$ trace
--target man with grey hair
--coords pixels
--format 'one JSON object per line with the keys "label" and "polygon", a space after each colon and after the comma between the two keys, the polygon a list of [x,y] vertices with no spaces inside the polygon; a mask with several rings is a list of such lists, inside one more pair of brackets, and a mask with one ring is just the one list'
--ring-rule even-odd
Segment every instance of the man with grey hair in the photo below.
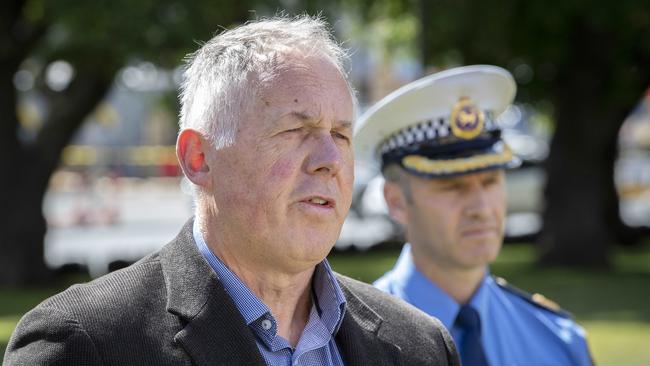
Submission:
{"label": "man with grey hair", "polygon": [[364,284],[334,273],[325,258],[336,241],[351,203],[353,175],[352,132],[353,96],[342,66],[343,53],[321,20],[308,17],[280,18],[250,23],[213,38],[189,58],[182,90],[181,130],[177,142],[177,155],[186,178],[194,185],[196,213],[176,238],[162,249],[131,266],[86,284],[77,285],[43,302],[21,320],[8,346],[4,364],[209,365],[428,365],[459,364],[452,340],[439,322],[416,309]]}

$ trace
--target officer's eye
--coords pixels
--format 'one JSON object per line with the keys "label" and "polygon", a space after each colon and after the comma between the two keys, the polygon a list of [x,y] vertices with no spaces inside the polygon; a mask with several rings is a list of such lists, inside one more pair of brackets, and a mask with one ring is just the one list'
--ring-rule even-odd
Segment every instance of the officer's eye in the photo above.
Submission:
{"label": "officer's eye", "polygon": [[486,186],[491,186],[497,184],[500,180],[499,176],[492,176],[485,178],[483,181],[483,185]]}

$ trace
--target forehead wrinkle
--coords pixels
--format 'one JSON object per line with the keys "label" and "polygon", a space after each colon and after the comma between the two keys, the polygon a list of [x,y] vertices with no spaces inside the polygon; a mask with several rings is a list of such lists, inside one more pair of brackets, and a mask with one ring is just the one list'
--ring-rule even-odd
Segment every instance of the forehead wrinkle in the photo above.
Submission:
{"label": "forehead wrinkle", "polygon": [[[333,73],[327,72],[317,73],[309,63],[291,60],[295,61],[277,65],[272,77],[266,78],[262,84],[259,95],[262,104],[276,111],[274,120],[278,121],[288,117],[296,120],[306,125],[320,126],[332,118],[332,128],[350,129],[353,123],[347,120],[345,116],[334,116],[335,107],[329,108],[327,104],[335,102],[330,100],[325,102],[329,95],[324,95],[323,85],[336,82],[341,73]],[[293,80],[300,77],[300,84],[288,82],[286,80]]]}
{"label": "forehead wrinkle", "polygon": [[353,124],[351,121],[347,120],[337,120],[335,123],[335,127],[339,129],[352,129],[353,125]]}
{"label": "forehead wrinkle", "polygon": [[[293,90],[297,88],[305,88],[317,94],[321,91],[323,84],[330,83],[337,83],[339,78],[345,80],[344,75],[328,60],[321,57],[303,57],[287,57],[285,62],[276,63],[263,79],[262,91],[273,93],[277,88],[278,84],[282,83],[286,80],[301,78],[301,85],[292,85],[288,90]],[[300,96],[305,96],[305,90],[299,91]],[[321,70],[322,72],[315,71],[315,68]]]}
{"label": "forehead wrinkle", "polygon": [[[306,125],[320,126],[323,122],[324,118],[313,115],[306,111],[293,111],[288,114]],[[352,121],[346,120],[335,120],[332,126],[332,129],[343,130],[351,130],[353,125]]]}
{"label": "forehead wrinkle", "polygon": [[324,118],[322,117],[321,113],[311,113],[306,110],[301,111],[294,111],[290,113],[292,116],[300,121],[305,125],[316,127],[320,126],[323,122]]}

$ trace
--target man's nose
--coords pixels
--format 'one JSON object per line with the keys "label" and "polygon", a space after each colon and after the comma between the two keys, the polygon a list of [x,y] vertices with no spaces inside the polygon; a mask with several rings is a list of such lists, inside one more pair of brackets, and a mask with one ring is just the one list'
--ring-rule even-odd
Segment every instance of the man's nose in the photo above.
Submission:
{"label": "man's nose", "polygon": [[342,160],[342,153],[333,136],[329,134],[320,134],[313,139],[311,149],[307,159],[307,171],[312,174],[323,174],[336,175],[341,170]]}
{"label": "man's nose", "polygon": [[490,204],[489,200],[488,193],[484,187],[477,186],[472,188],[471,192],[468,193],[468,199],[466,209],[465,211],[467,215],[477,218],[483,217],[489,214],[490,208]]}

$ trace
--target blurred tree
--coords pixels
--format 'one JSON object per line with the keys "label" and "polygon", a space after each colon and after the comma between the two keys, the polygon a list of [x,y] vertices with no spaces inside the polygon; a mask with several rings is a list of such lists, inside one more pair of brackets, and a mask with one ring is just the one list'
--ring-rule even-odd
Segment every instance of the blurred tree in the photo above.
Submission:
{"label": "blurred tree", "polygon": [[[47,278],[48,272],[43,259],[43,242],[46,224],[42,211],[42,201],[51,175],[58,165],[61,153],[84,120],[111,87],[115,73],[125,64],[138,60],[146,60],[162,66],[176,66],[185,54],[196,48],[192,40],[208,40],[219,26],[228,26],[245,21],[257,15],[249,11],[253,6],[254,0],[228,1],[203,1],[145,0],[139,1],[117,0],[85,1],[8,0],[3,5],[0,16],[0,166],[5,173],[0,181],[0,207],[4,207],[0,223],[0,285],[16,285],[44,282]],[[27,66],[36,74],[35,88],[46,101],[46,112],[41,125],[32,136],[27,137],[17,115],[18,96],[14,83],[18,71]],[[48,66],[59,60],[63,60],[72,67],[73,76],[69,84],[54,90],[47,82]]]}
{"label": "blurred tree", "polygon": [[424,65],[467,64],[487,63],[505,66],[514,74],[519,86],[518,99],[544,108],[554,117],[556,124],[549,157],[546,162],[547,180],[545,191],[544,226],[538,238],[541,264],[604,266],[609,264],[607,247],[616,242],[633,242],[648,230],[628,228],[621,222],[613,175],[614,162],[617,154],[617,133],[625,118],[634,107],[650,82],[650,5],[647,1],[624,0],[595,3],[583,0],[559,1],[487,0],[481,1],[459,0],[383,0],[343,0],[370,19],[400,16],[410,14],[420,20],[420,49]]}

